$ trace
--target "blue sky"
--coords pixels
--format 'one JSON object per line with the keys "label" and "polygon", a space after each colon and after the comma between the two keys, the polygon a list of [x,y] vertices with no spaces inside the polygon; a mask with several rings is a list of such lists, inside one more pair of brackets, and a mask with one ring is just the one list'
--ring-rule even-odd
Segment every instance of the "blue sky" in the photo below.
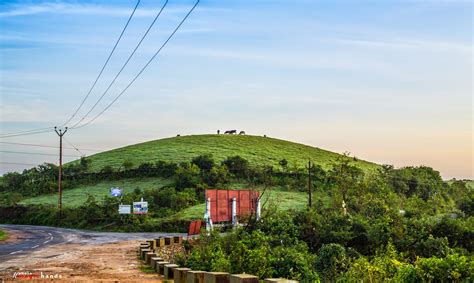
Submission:
{"label": "blue sky", "polygon": [[[445,178],[473,178],[472,127],[472,1],[263,1],[202,1],[181,29],[134,85],[100,118],[89,126],[68,132],[67,137],[78,148],[109,149],[148,140],[182,134],[214,133],[218,129],[233,129],[295,141],[339,152],[348,151],[363,159],[400,166],[427,165],[439,170]],[[105,60],[136,2],[132,1],[3,1],[0,5],[0,50],[1,132],[5,133],[62,124],[84,97]],[[95,111],[100,111],[117,95],[161,44],[195,2],[170,0],[163,14],[117,82]],[[102,77],[83,110],[87,110],[102,93],[143,33],[164,1],[142,0],[138,10]],[[2,141],[55,145],[58,141],[54,133],[8,138]],[[2,162],[37,163],[56,160],[54,156],[31,156],[1,152]],[[55,153],[54,149],[29,148],[0,143],[2,151],[19,151]],[[1,164],[1,172],[21,169],[29,166]],[[71,149],[68,154],[78,154]]]}

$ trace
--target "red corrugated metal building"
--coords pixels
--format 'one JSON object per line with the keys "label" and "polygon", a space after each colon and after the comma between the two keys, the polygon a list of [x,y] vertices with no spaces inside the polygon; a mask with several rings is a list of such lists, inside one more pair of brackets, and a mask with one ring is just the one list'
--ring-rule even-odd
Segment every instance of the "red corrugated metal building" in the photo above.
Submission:
{"label": "red corrugated metal building", "polygon": [[226,222],[232,222],[232,199],[236,197],[237,216],[243,216],[251,214],[256,212],[256,203],[259,197],[259,192],[255,191],[245,190],[206,190],[206,202],[210,197],[211,203],[211,209],[210,214],[213,223]]}

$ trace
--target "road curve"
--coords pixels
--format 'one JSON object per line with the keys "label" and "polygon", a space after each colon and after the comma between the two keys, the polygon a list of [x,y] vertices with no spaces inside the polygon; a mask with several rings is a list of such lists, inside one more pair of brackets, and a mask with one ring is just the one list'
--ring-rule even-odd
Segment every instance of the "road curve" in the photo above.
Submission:
{"label": "road curve", "polygon": [[0,243],[0,262],[20,255],[24,255],[47,246],[65,243],[96,244],[107,243],[130,240],[152,239],[164,236],[174,236],[178,235],[183,236],[186,234],[174,233],[130,233],[108,232],[98,232],[73,229],[43,226],[23,225],[6,225],[0,224],[0,227],[13,232],[19,232],[22,236],[19,237],[19,241],[3,243]]}

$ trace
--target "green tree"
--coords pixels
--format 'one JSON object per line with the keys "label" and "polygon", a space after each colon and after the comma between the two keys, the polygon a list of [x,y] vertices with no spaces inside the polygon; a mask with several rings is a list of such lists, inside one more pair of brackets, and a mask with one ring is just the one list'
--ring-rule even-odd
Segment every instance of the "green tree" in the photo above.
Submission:
{"label": "green tree", "polygon": [[175,185],[176,189],[180,190],[186,188],[194,188],[201,183],[200,168],[194,164],[190,163],[185,163],[185,162],[180,164],[176,170],[175,175]]}
{"label": "green tree", "polygon": [[249,171],[249,162],[245,159],[239,156],[232,156],[234,157],[229,157],[225,160],[223,161],[223,165],[225,165],[231,173],[238,177],[242,178],[247,176]]}
{"label": "green tree", "polygon": [[192,159],[191,163],[195,165],[201,169],[201,171],[210,171],[215,165],[214,159],[213,158],[211,154],[203,154],[205,155],[200,155]]}
{"label": "green tree", "polygon": [[344,155],[334,164],[332,168],[328,173],[328,177],[331,183],[337,190],[341,197],[343,202],[347,205],[349,201],[348,197],[350,189],[357,192],[361,187],[364,176],[364,172],[358,167],[351,165],[352,159],[350,159],[348,155]]}
{"label": "green tree", "polygon": [[225,166],[214,166],[213,168],[208,171],[201,171],[202,178],[204,182],[208,185],[213,187],[219,185],[225,184],[229,181],[228,177],[229,173],[227,167]]}

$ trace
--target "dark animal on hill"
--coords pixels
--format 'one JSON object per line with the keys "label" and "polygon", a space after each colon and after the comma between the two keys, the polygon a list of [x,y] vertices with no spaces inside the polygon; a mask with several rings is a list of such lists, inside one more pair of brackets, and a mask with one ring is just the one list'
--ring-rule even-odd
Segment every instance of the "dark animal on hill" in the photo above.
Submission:
{"label": "dark animal on hill", "polygon": [[235,134],[238,132],[235,130],[228,130],[223,133],[225,134]]}
{"label": "dark animal on hill", "polygon": [[245,135],[245,131],[241,131],[240,130],[239,135]]}

